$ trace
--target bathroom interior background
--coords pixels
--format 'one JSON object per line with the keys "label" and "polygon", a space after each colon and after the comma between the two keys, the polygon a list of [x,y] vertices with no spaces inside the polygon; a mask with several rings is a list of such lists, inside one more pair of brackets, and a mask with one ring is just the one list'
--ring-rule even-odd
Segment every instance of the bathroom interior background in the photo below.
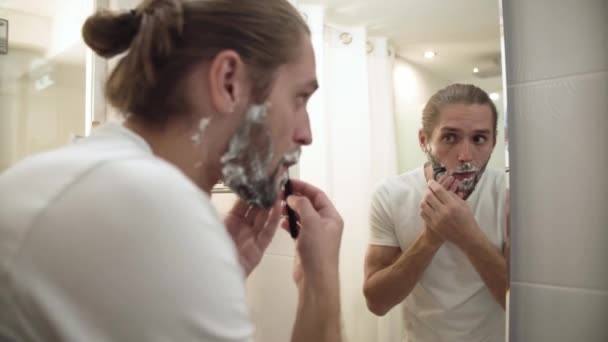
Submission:
{"label": "bathroom interior background", "polygon": [[[377,318],[367,310],[362,293],[363,262],[367,241],[367,213],[371,193],[375,185],[384,178],[420,166],[426,160],[418,144],[421,111],[426,101],[434,92],[453,82],[474,83],[491,94],[499,112],[499,134],[490,167],[508,170],[501,50],[502,27],[498,1],[474,0],[463,2],[416,0],[403,1],[399,0],[292,0],[309,24],[316,53],[320,90],[312,97],[309,105],[314,141],[312,146],[304,148],[300,164],[291,171],[292,175],[315,184],[327,192],[345,219],[345,229],[341,255],[341,290],[344,327],[348,341],[400,341],[399,310],[395,309],[385,317]],[[80,38],[80,28],[86,17],[98,6],[127,10],[137,5],[137,0],[0,0],[0,18],[9,21],[9,54],[0,55],[0,172],[28,155],[66,144],[77,136],[87,136],[95,125],[120,118],[106,103],[102,94],[103,80],[115,61],[106,62],[92,55]],[[256,341],[288,341],[296,307],[296,291],[292,281],[293,243],[285,232],[278,232],[261,264],[246,282],[253,319],[257,325]],[[235,195],[219,191],[211,198],[223,215],[230,207]]]}

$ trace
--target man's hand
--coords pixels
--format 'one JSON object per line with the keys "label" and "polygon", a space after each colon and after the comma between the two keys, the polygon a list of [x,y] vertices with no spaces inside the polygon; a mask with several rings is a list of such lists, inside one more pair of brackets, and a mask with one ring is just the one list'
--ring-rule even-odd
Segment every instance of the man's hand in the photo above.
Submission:
{"label": "man's hand", "polygon": [[428,228],[435,232],[444,239],[452,242],[464,249],[469,242],[475,241],[481,232],[470,209],[464,200],[459,196],[449,189],[454,188],[453,184],[453,177],[447,177],[452,179],[446,180],[449,185],[447,189],[442,185],[433,180],[428,181],[428,186],[429,190],[422,201],[420,214]]}
{"label": "man's hand", "polygon": [[271,209],[262,209],[251,205],[239,198],[233,207],[226,216],[224,223],[228,231],[234,240],[239,256],[240,262],[247,276],[248,276],[261,260],[266,249],[270,243],[276,231],[280,219],[281,209],[280,198]]}
{"label": "man's hand", "polygon": [[[343,221],[331,202],[323,192],[315,187],[302,181],[291,179],[293,192],[287,199],[287,203],[296,213],[300,230],[295,243],[296,255],[295,260],[294,277],[298,290],[298,308],[291,342],[307,342],[311,341],[328,342],[342,342],[340,312],[339,255],[343,226]],[[281,224],[284,229],[289,231],[288,219],[285,219]]]}
{"label": "man's hand", "polygon": [[[327,281],[328,277],[337,279],[339,252],[343,226],[343,220],[325,194],[314,186],[298,180],[292,179],[294,194],[287,199],[288,204],[297,214],[300,227],[299,235],[296,241],[296,263],[294,271],[294,279],[300,290],[306,284],[314,287]],[[285,230],[289,230],[288,220],[284,219],[281,225]]]}
{"label": "man's hand", "polygon": [[[439,184],[445,189],[450,192],[456,194],[457,189],[460,182],[453,177],[446,175],[442,175],[438,180]],[[445,241],[445,237],[442,236],[437,232],[431,229],[425,221],[425,234],[429,235],[431,239],[439,244],[441,244]],[[423,204],[427,201],[427,197],[434,195],[431,189],[427,187],[427,192],[425,196],[422,200],[420,204],[421,207],[420,212],[421,217],[422,215],[422,208]]]}

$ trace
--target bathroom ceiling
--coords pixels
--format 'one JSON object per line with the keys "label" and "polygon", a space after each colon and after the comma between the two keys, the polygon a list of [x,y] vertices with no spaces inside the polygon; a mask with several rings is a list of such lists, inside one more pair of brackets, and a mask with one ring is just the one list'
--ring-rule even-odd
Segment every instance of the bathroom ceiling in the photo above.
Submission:
{"label": "bathroom ceiling", "polygon": [[[487,89],[500,90],[503,84],[499,75],[481,79],[474,76],[471,69],[477,67],[484,71],[500,72],[500,43],[499,0],[297,0],[298,4],[312,4],[323,5],[326,9],[327,20],[338,25],[366,26],[369,36],[387,36],[395,48],[399,56],[449,81],[474,82]],[[0,7],[51,18],[57,15],[66,0],[0,0]],[[422,54],[428,50],[436,51],[437,55],[434,59],[425,59]],[[120,3],[126,0],[108,0]],[[82,51],[78,51],[78,56],[82,56]],[[138,1],[129,0],[130,4]]]}
{"label": "bathroom ceiling", "polygon": [[[500,72],[500,39],[499,0],[299,0],[298,4],[316,4],[325,6],[327,21],[340,25],[350,25],[365,26],[370,36],[386,36],[395,47],[399,56],[450,81],[466,81],[478,83],[485,88],[498,90],[503,86],[499,75],[482,79],[473,76],[472,69],[477,66],[482,71]],[[436,51],[437,55],[434,59],[425,59],[422,54],[428,50]]]}

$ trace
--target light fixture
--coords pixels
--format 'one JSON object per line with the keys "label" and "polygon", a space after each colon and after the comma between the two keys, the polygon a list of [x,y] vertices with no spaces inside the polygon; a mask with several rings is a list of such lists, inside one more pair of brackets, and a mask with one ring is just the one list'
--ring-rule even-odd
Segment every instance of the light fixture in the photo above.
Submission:
{"label": "light fixture", "polygon": [[500,99],[500,95],[498,93],[494,92],[492,93],[490,93],[489,96],[491,100],[496,101]]}
{"label": "light fixture", "polygon": [[431,59],[435,57],[436,56],[436,52],[432,51],[428,50],[430,51],[425,51],[424,53],[424,57],[428,59]]}
{"label": "light fixture", "polygon": [[474,69],[473,67],[473,73],[478,73],[479,72],[479,68],[475,67]]}

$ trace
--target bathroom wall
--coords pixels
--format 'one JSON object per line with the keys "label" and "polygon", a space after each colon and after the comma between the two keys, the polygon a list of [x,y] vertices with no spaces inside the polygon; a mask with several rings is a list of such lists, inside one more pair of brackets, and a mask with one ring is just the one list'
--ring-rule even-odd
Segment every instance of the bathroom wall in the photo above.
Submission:
{"label": "bathroom wall", "polygon": [[608,0],[561,1],[545,0],[503,0],[509,116],[512,224],[511,287],[509,314],[510,326],[510,341],[608,342],[608,183],[605,170],[608,165],[608,135],[605,131],[608,127]]}
{"label": "bathroom wall", "polygon": [[418,132],[421,127],[421,115],[423,107],[431,96],[440,89],[450,84],[450,81],[434,74],[420,67],[398,57],[395,61],[393,77],[395,100],[395,114],[396,134],[398,149],[398,166],[399,172],[404,172],[419,167],[426,161],[426,157],[421,151],[418,141]]}
{"label": "bathroom wall", "polygon": [[68,143],[74,134],[83,135],[85,126],[85,98],[84,94],[85,82],[85,72],[84,65],[57,63],[44,58],[41,52],[13,48],[8,56],[1,56],[0,65],[2,72],[0,87],[0,172],[9,166],[29,155],[57,147]]}
{"label": "bathroom wall", "polygon": [[61,2],[56,9],[44,5],[40,10],[34,3],[13,3],[6,7],[0,2],[0,17],[9,20],[9,53],[0,57],[0,172],[16,162],[29,155],[61,146],[69,142],[73,135],[85,135],[85,103],[86,99],[85,64],[85,49],[80,37],[80,28],[85,17],[92,10],[92,1],[71,0]]}

